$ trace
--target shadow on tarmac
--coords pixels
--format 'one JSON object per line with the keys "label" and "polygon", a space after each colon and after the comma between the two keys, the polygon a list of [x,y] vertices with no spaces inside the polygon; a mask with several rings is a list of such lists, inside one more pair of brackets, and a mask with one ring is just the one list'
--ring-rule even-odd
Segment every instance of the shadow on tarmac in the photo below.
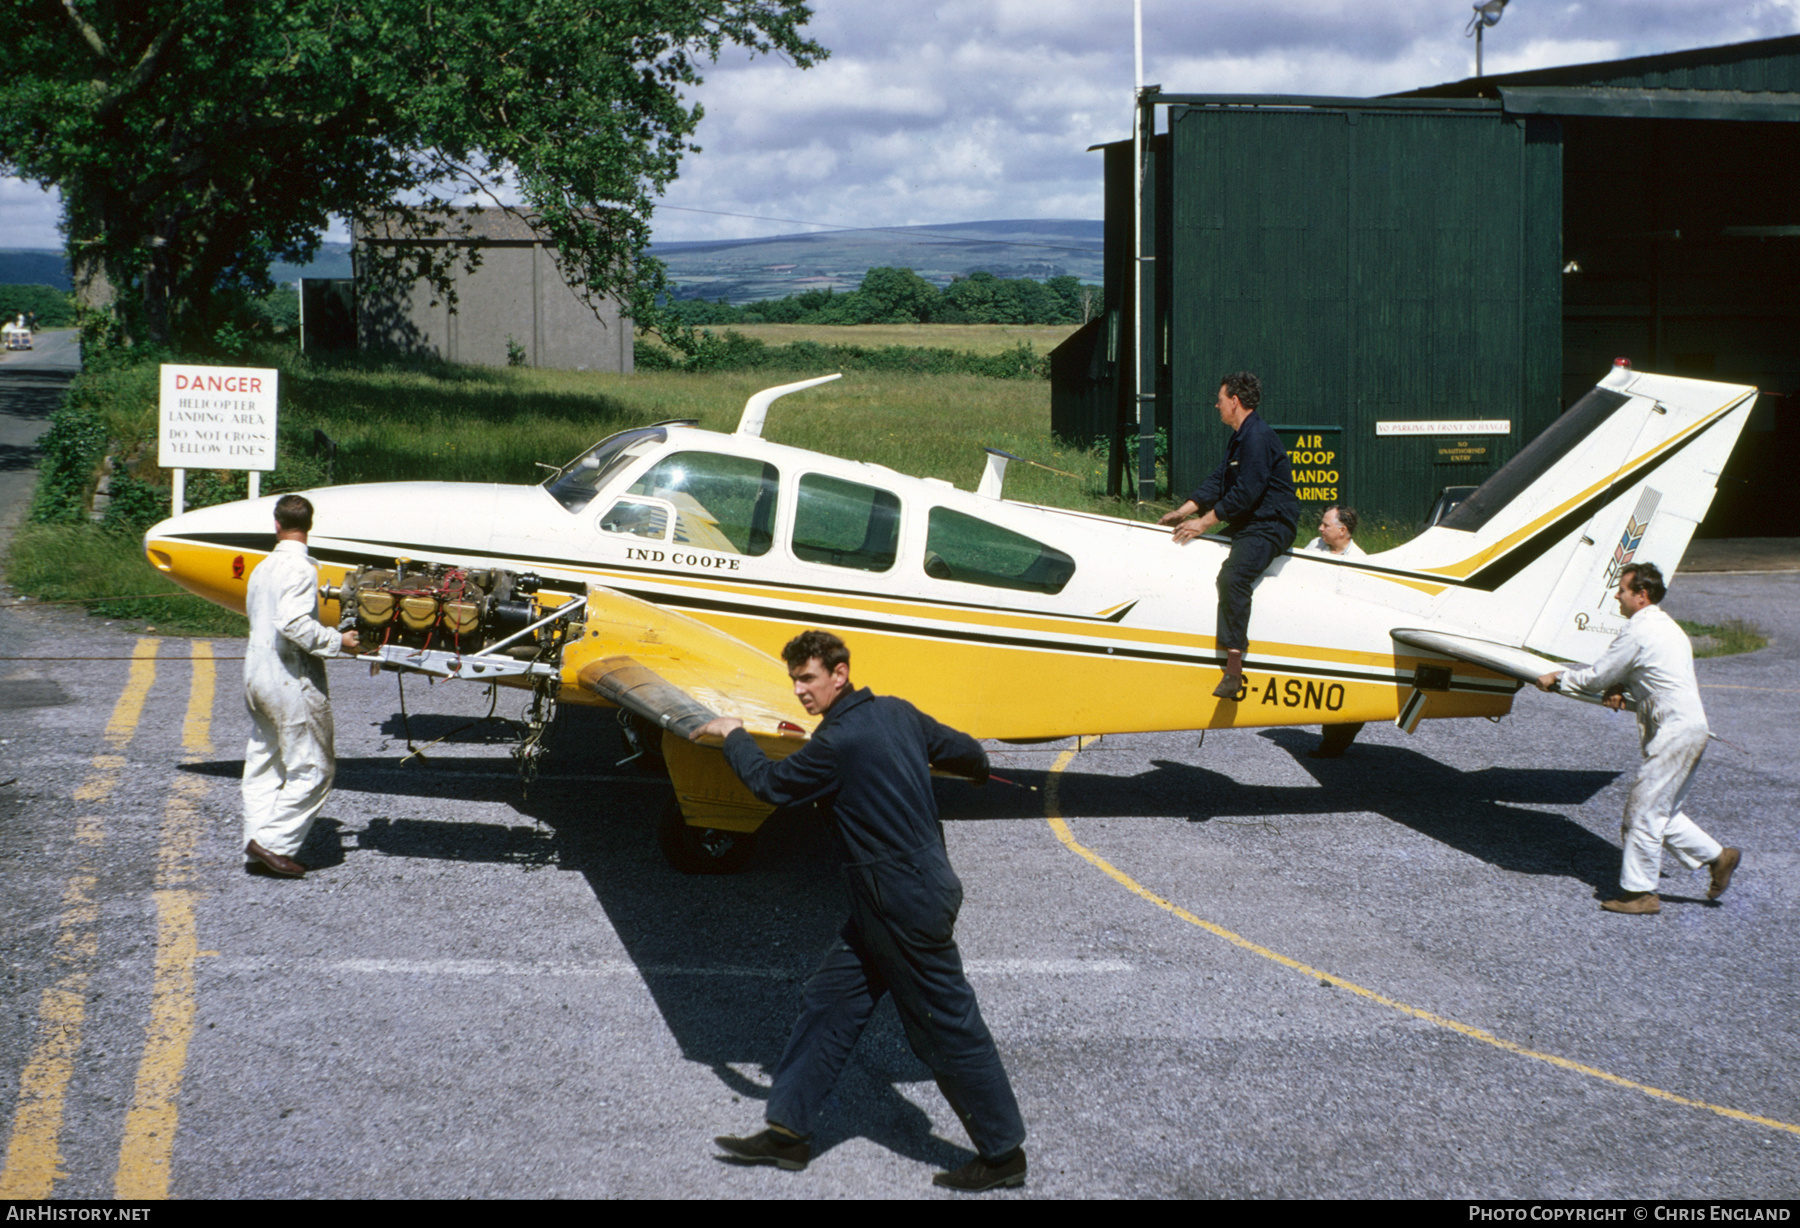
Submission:
{"label": "shadow on tarmac", "polygon": [[[330,817],[319,820],[299,857],[320,870],[364,856],[502,863],[583,874],[687,1058],[709,1066],[736,1100],[765,1100],[763,1078],[777,1063],[797,1011],[799,988],[847,914],[835,849],[816,813],[781,814],[764,827],[752,865],[734,877],[690,877],[669,867],[656,847],[655,821],[667,798],[667,779],[619,762],[630,753],[610,713],[569,708],[558,718],[554,748],[528,797],[521,800],[511,759],[454,754],[456,744],[494,742],[495,725],[466,728],[421,760],[399,765],[400,754],[339,760],[338,787],[398,800],[395,814],[372,818],[355,837]],[[1060,808],[1067,818],[1165,816],[1196,823],[1372,811],[1469,855],[1516,873],[1569,875],[1609,893],[1616,879],[1619,850],[1560,814],[1525,808],[1532,804],[1580,805],[1614,781],[1616,772],[1492,768],[1464,773],[1407,748],[1360,744],[1339,760],[1308,760],[1316,734],[1272,729],[1260,735],[1293,754],[1318,785],[1303,787],[1249,785],[1196,765],[1158,760],[1133,777],[1065,771],[1059,783]],[[817,1153],[859,1136],[917,1162],[953,1168],[971,1153],[932,1134],[930,1120],[898,1086],[928,1081],[930,1072],[911,1055],[894,1009],[884,1004],[857,1047],[814,1139]],[[945,821],[1043,820],[1045,772],[1011,771],[1028,788],[935,781]],[[431,817],[433,798],[507,801],[531,826],[449,822]],[[450,732],[452,718],[418,716],[411,729],[416,742]],[[751,1113],[720,1104],[720,1132],[752,1132]],[[242,761],[220,760],[183,767],[215,778],[237,777]]]}
{"label": "shadow on tarmac", "polygon": [[[485,743],[491,729],[468,729],[419,760],[398,767],[400,755],[339,759],[337,788],[394,797],[395,813],[370,819],[359,833],[324,815],[317,821],[298,858],[318,870],[368,856],[503,863],[584,875],[686,1058],[711,1068],[729,1094],[720,1097],[718,1133],[754,1133],[762,1111],[745,1103],[767,1099],[766,1076],[776,1066],[799,1008],[799,989],[848,915],[835,848],[815,812],[781,815],[765,826],[748,870],[730,877],[692,877],[670,868],[656,846],[655,823],[668,797],[667,778],[617,763],[630,754],[611,712],[569,708],[558,716],[551,756],[524,800],[511,758],[454,754],[458,742]],[[973,1152],[934,1135],[930,1118],[902,1092],[901,1085],[931,1082],[930,1071],[911,1054],[893,1006],[882,1004],[851,1057],[813,1137],[815,1156],[859,1136],[918,1163],[949,1169],[968,1161]],[[510,826],[434,819],[435,798],[507,801],[527,823]],[[234,759],[183,765],[182,769],[222,780],[239,778],[243,763]],[[415,742],[443,734],[425,716],[412,717]]]}

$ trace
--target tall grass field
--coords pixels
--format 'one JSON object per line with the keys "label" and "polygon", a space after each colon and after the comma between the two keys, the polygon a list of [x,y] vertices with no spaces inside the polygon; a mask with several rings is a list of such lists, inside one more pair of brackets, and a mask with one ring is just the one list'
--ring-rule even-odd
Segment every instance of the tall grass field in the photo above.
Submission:
{"label": "tall grass field", "polygon": [[[533,484],[610,433],[672,419],[695,419],[704,429],[732,432],[751,393],[798,376],[753,372],[642,371],[632,375],[468,366],[359,356],[313,360],[288,350],[247,355],[235,364],[280,368],[280,465],[262,482],[265,493],[335,484],[414,480]],[[139,542],[143,529],[168,513],[168,474],[155,466],[159,369],[142,363],[86,373],[78,379],[49,436],[88,441],[80,446],[47,444],[62,460],[47,456],[31,518],[17,533],[5,565],[9,584],[39,600],[83,602],[97,615],[136,622],[172,634],[242,634],[244,621],[178,589],[144,563]],[[974,488],[985,468],[985,447],[1001,448],[1034,463],[1010,465],[1005,490],[1011,500],[1152,520],[1168,505],[1139,505],[1106,496],[1105,449],[1073,447],[1051,436],[1049,382],[973,375],[858,371],[775,402],[763,431],[770,440]],[[770,344],[842,338],[807,334],[855,334],[855,344],[918,344],[916,332],[936,347],[989,345],[1000,352],[1053,330],[1002,326],[868,326],[833,329],[760,324]],[[1366,510],[1357,541],[1373,554],[1411,538],[1418,526]],[[243,496],[245,474],[189,472],[190,507]],[[104,469],[113,500],[99,525],[91,519],[92,488]],[[1323,507],[1302,505],[1298,541],[1310,540]],[[884,329],[907,338],[874,337]]]}

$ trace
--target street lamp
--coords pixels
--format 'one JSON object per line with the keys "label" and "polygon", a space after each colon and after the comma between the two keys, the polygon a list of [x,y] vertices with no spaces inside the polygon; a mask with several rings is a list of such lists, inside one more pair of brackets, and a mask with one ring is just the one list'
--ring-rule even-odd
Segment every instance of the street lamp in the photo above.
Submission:
{"label": "street lamp", "polygon": [[1465,37],[1474,36],[1477,42],[1476,77],[1482,76],[1482,38],[1484,30],[1498,23],[1508,0],[1484,0],[1473,5],[1474,14],[1465,32]]}

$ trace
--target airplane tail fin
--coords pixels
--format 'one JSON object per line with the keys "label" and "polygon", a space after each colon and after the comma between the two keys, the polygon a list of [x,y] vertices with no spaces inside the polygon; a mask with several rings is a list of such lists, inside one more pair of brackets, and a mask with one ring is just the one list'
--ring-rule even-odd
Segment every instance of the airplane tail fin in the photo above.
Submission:
{"label": "airplane tail fin", "polygon": [[1619,366],[1442,521],[1415,540],[1381,556],[1381,561],[1443,576],[1453,584],[1439,613],[1489,640],[1564,659],[1593,660],[1623,625],[1611,595],[1627,562],[1654,563],[1671,579],[1715,494],[1718,477],[1750,414],[1757,392],[1751,387],[1641,373]]}

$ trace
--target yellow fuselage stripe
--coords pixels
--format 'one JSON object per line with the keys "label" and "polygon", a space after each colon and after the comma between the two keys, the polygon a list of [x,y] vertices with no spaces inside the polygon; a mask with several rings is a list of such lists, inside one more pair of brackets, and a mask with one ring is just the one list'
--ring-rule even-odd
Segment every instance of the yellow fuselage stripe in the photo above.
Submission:
{"label": "yellow fuselage stripe", "polygon": [[1430,573],[1462,578],[1526,540],[1591,497],[1615,483],[1619,477],[1639,467],[1690,437],[1741,402],[1742,398],[1708,415],[1699,422],[1640,456],[1632,459],[1611,473],[1496,543],[1457,563],[1423,570]]}

